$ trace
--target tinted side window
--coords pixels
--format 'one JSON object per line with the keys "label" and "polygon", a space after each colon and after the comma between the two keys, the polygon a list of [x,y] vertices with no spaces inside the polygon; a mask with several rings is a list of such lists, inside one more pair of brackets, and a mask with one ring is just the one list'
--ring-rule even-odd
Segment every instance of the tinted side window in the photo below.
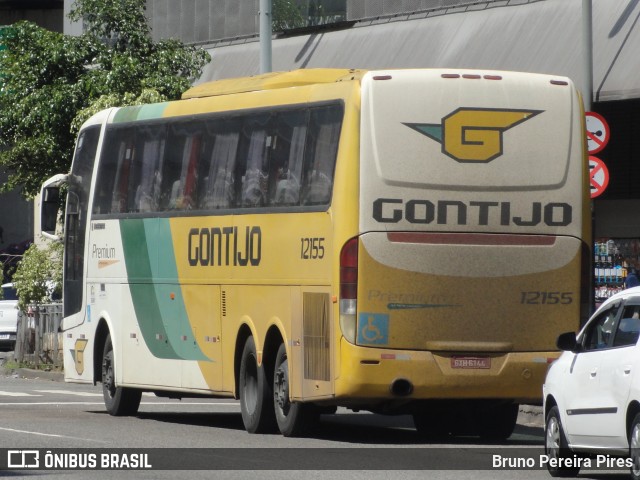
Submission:
{"label": "tinted side window", "polygon": [[628,305],[624,308],[622,316],[617,326],[614,337],[613,344],[614,347],[618,347],[635,345],[638,340],[640,332],[640,305]]}
{"label": "tinted side window", "polygon": [[299,106],[219,114],[112,125],[108,127],[99,170],[93,208],[95,214],[157,213],[171,211],[294,207],[299,206],[328,206],[331,200],[336,159],[344,108],[339,102],[325,105]]}
{"label": "tinted side window", "polygon": [[139,180],[133,198],[132,211],[139,212],[154,212],[159,210],[159,202],[162,196],[161,186],[162,174],[162,163],[164,159],[164,154],[166,142],[164,136],[165,128],[148,128],[142,129],[139,142],[139,147],[141,151],[139,159]]}
{"label": "tinted side window", "polygon": [[207,145],[205,149],[199,166],[198,185],[198,208],[206,210],[233,208],[236,203],[236,189],[235,180],[236,162],[240,135],[241,121],[237,119],[219,119],[207,121],[205,133]]}
{"label": "tinted side window", "polygon": [[602,313],[590,323],[585,332],[583,343],[584,349],[588,351],[602,349],[610,347],[612,344],[615,322],[619,308],[617,307],[612,307]]}
{"label": "tinted side window", "polygon": [[323,107],[312,109],[310,118],[307,145],[305,153],[305,179],[302,202],[305,205],[320,205],[329,204],[332,190],[334,170],[342,118],[342,110],[334,107]]}
{"label": "tinted side window", "polygon": [[198,165],[200,161],[204,145],[202,125],[192,121],[171,125],[168,129],[167,145],[162,163],[159,167],[161,171],[161,188],[159,192],[158,211],[175,210],[190,210],[195,208],[197,204]]}
{"label": "tinted side window", "polygon": [[81,132],[78,139],[74,156],[67,198],[65,228],[64,279],[63,291],[64,299],[64,315],[68,316],[78,312],[82,309],[84,282],[84,254],[89,194],[100,132],[100,126],[92,126]]}
{"label": "tinted side window", "polygon": [[261,207],[266,205],[268,196],[269,175],[270,169],[269,163],[271,150],[275,139],[270,133],[270,115],[258,115],[245,120],[240,140],[241,144],[240,158],[238,164],[238,171],[240,188],[238,205],[242,207]]}
{"label": "tinted side window", "polygon": [[272,161],[273,167],[272,176],[273,180],[269,204],[275,206],[289,206],[300,205],[300,197],[303,175],[309,113],[305,111],[295,111],[278,114],[276,130],[277,134],[272,154]]}

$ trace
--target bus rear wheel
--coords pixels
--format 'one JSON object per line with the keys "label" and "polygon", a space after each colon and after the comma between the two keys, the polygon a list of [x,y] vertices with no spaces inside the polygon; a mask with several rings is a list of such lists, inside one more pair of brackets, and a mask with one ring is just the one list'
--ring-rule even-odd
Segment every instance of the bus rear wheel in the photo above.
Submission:
{"label": "bus rear wheel", "polygon": [[319,411],[314,405],[296,402],[291,402],[290,397],[288,359],[285,345],[281,344],[277,353],[274,372],[274,383],[273,387],[275,414],[279,430],[285,437],[293,437],[303,435],[319,419]]}
{"label": "bus rear wheel", "polygon": [[102,366],[102,387],[105,406],[108,413],[113,416],[126,416],[135,415],[138,410],[141,398],[141,391],[133,389],[116,386],[114,368],[114,356],[111,338],[109,333],[106,338],[103,351]]}
{"label": "bus rear wheel", "polygon": [[271,386],[266,377],[264,365],[258,366],[255,342],[252,336],[246,340],[242,353],[239,376],[239,387],[241,411],[243,423],[247,432],[252,433],[267,433],[275,430],[275,424],[274,411],[271,402]]}
{"label": "bus rear wheel", "polygon": [[519,405],[515,403],[498,405],[480,412],[478,426],[480,437],[486,440],[505,440],[511,436],[515,428],[519,409]]}
{"label": "bus rear wheel", "polygon": [[421,409],[413,413],[413,419],[415,427],[419,437],[424,440],[440,440],[448,437],[450,425],[450,415],[442,411],[435,411],[428,409]]}

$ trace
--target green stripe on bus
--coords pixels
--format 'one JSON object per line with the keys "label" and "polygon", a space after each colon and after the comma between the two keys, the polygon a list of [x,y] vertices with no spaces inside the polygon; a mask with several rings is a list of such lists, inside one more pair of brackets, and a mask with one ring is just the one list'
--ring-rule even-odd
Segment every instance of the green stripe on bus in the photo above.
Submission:
{"label": "green stripe on bus", "polygon": [[144,340],[151,353],[158,358],[173,359],[180,358],[168,341],[168,337],[162,318],[160,307],[158,303],[154,286],[150,281],[152,272],[150,256],[143,220],[120,220],[121,234],[130,292],[137,320]]}
{"label": "green stripe on bus", "polygon": [[[162,320],[170,342],[175,350],[181,358],[189,360],[208,360],[197,344],[187,313],[181,287],[178,282],[178,275],[169,218],[165,219],[148,219],[144,220],[146,234],[147,248],[150,253],[155,248],[158,259],[165,259],[165,262],[151,262],[152,278],[160,281],[154,282],[158,302],[162,316]],[[159,263],[163,263],[164,271],[159,270]],[[163,279],[167,278],[168,282],[164,283]]]}
{"label": "green stripe on bus", "polygon": [[116,112],[113,121],[115,123],[119,123],[143,120],[161,118],[168,104],[167,102],[154,104],[135,106],[123,107]]}
{"label": "green stripe on bus", "polygon": [[139,325],[146,344],[154,356],[161,358],[169,358],[191,360],[207,360],[196,341],[187,314],[180,286],[177,281],[177,268],[174,261],[161,262],[164,268],[160,270],[158,258],[175,259],[169,219],[129,219],[120,221],[121,231],[131,295]]}

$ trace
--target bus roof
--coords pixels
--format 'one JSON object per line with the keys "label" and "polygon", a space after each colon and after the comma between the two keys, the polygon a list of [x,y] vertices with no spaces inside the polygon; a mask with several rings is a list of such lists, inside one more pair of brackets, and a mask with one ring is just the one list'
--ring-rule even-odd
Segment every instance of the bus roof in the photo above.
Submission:
{"label": "bus roof", "polygon": [[273,72],[249,77],[226,79],[205,83],[195,86],[183,93],[182,99],[186,99],[225,95],[245,92],[286,88],[322,83],[330,83],[354,80],[360,80],[367,71],[351,69],[301,69],[285,72]]}

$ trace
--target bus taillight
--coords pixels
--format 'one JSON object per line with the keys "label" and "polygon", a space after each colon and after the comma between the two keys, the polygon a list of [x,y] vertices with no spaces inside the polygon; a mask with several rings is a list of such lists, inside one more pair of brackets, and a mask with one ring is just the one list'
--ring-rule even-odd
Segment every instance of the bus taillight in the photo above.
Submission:
{"label": "bus taillight", "polygon": [[346,339],[352,343],[355,343],[356,324],[357,295],[358,267],[358,238],[353,238],[345,243],[340,254],[340,323],[342,332]]}

